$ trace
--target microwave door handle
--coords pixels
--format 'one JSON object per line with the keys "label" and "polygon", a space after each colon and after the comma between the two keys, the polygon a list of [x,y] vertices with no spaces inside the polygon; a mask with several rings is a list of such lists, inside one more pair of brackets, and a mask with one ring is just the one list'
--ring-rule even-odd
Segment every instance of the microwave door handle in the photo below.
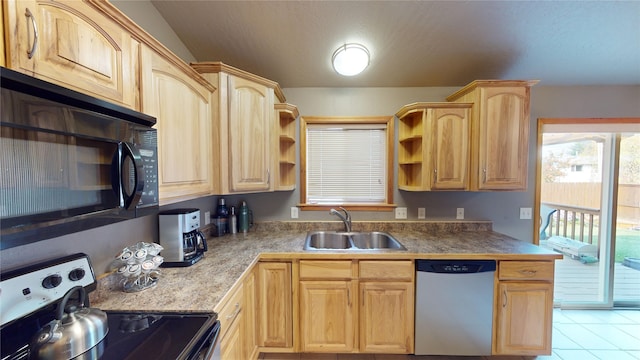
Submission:
{"label": "microwave door handle", "polygon": [[[131,144],[122,141],[122,151],[123,153],[121,167],[126,167],[125,160],[128,156],[133,161],[134,178],[135,184],[132,192],[130,195],[126,193],[123,186],[122,192],[124,199],[124,207],[127,209],[135,208],[141,198],[144,187],[144,168],[141,156],[137,148]],[[129,180],[123,178],[128,172],[121,169],[122,178],[121,179],[122,185]]]}

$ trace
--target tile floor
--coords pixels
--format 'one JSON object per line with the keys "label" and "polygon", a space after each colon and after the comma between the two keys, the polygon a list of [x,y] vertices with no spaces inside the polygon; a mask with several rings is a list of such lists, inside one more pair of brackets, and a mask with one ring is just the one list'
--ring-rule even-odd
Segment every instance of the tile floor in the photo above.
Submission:
{"label": "tile floor", "polygon": [[269,360],[533,360],[640,360],[640,310],[565,310],[555,309],[553,321],[552,355],[535,357],[507,356],[485,357],[429,356],[399,355],[366,355],[344,354],[262,354],[260,359]]}

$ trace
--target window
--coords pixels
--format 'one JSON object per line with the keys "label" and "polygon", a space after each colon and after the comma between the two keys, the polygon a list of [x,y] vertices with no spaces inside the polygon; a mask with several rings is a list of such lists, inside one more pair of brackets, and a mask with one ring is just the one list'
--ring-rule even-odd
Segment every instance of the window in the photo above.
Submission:
{"label": "window", "polygon": [[301,205],[303,209],[315,209],[333,206],[344,206],[366,210],[388,210],[393,202],[393,117],[361,117],[335,118],[305,117],[301,120]]}

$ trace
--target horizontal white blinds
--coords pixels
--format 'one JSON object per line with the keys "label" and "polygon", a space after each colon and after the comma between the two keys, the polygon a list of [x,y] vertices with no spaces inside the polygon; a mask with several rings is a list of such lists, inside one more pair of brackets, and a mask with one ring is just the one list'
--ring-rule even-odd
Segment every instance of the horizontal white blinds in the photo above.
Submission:
{"label": "horizontal white blinds", "polygon": [[366,125],[334,125],[330,126],[310,124],[307,129],[307,170],[307,204],[381,203],[386,201],[386,129],[376,124]]}

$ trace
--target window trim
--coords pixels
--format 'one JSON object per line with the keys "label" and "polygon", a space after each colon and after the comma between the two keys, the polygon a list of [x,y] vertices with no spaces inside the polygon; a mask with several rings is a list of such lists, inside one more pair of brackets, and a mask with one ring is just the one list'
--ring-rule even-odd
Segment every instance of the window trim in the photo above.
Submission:
{"label": "window trim", "polygon": [[[397,206],[393,203],[394,183],[394,171],[393,167],[394,161],[394,117],[384,116],[339,117],[328,117],[310,116],[308,117],[300,117],[300,203],[298,206],[303,210],[325,210],[337,206],[341,206],[351,210],[376,211],[391,211]],[[307,144],[307,124],[330,124],[334,125],[343,124],[384,124],[386,127],[387,178],[386,199],[386,203],[365,203],[329,204],[307,204],[306,193],[307,187],[306,178],[307,156],[306,152]]]}

